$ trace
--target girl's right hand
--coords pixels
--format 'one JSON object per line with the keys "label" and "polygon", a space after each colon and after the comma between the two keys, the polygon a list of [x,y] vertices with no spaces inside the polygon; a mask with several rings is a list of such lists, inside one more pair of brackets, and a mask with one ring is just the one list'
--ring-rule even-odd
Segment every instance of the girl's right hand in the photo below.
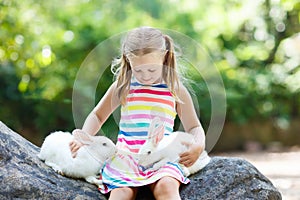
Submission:
{"label": "girl's right hand", "polygon": [[[84,146],[82,145],[84,144],[79,141],[74,137],[74,138],[69,144],[70,150],[73,158],[75,158],[77,154],[77,152],[80,148],[80,147]],[[77,128],[76,131],[79,131]]]}

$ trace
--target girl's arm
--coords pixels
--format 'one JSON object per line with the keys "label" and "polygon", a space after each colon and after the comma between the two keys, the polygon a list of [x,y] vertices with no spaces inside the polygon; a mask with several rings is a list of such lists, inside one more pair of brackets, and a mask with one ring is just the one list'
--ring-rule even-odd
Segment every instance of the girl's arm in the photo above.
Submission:
{"label": "girl's arm", "polygon": [[[116,82],[114,82],[110,87],[102,98],[96,106],[87,117],[84,123],[82,130],[85,133],[92,135],[96,135],[96,134],[110,115],[120,104],[119,98],[117,97],[116,92]],[[75,140],[71,141],[69,145],[73,157],[75,157],[78,150],[83,144],[79,141],[75,139]]]}
{"label": "girl's arm", "polygon": [[186,152],[182,154],[181,155],[180,163],[181,163],[188,167],[192,165],[198,158],[204,149],[205,147],[205,134],[201,124],[196,113],[193,103],[192,99],[188,91],[184,86],[182,83],[180,83],[178,92],[178,96],[181,101],[182,102],[177,102],[177,105],[176,110],[186,132],[193,134],[195,141],[195,143],[190,145],[190,151]]}
{"label": "girl's arm", "polygon": [[103,124],[115,109],[120,105],[120,101],[119,101],[115,91],[116,91],[116,82],[114,82],[110,87],[102,98],[96,106],[91,112],[86,119],[83,126],[82,130],[86,133],[90,134],[91,135],[96,135],[96,134],[102,126]]}

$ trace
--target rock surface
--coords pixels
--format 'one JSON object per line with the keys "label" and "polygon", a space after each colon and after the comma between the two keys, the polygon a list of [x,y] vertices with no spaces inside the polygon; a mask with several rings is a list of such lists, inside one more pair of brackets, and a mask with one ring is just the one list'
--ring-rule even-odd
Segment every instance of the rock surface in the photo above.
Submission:
{"label": "rock surface", "polygon": [[[40,149],[10,129],[0,121],[0,187],[0,199],[81,199],[107,199],[107,196],[103,195],[98,191],[96,186],[90,184],[80,179],[73,179],[61,176],[38,159],[37,155]],[[213,157],[210,163],[204,169],[190,177],[191,183],[187,185],[182,186],[180,192],[182,199],[186,200],[229,199],[256,199],[281,200],[281,194],[266,177],[257,170],[254,166],[244,159],[239,158]],[[139,190],[137,200],[147,200],[154,199],[148,188],[144,187]]]}

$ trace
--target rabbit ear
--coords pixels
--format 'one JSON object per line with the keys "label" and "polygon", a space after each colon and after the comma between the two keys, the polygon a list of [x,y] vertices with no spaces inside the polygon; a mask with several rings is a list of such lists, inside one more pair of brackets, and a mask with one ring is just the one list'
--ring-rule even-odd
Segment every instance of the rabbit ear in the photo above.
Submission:
{"label": "rabbit ear", "polygon": [[75,129],[72,133],[75,139],[82,143],[83,144],[88,145],[92,143],[92,139],[90,135],[86,133],[79,129]]}
{"label": "rabbit ear", "polygon": [[155,135],[153,139],[154,145],[157,146],[159,142],[163,139],[164,133],[164,128],[163,124],[161,124],[157,127],[156,127],[155,131]]}
{"label": "rabbit ear", "polygon": [[152,140],[153,145],[155,146],[159,145],[158,144],[162,139],[164,135],[164,126],[162,122],[159,117],[155,117],[152,121],[150,125],[149,130],[148,139]]}
{"label": "rabbit ear", "polygon": [[161,122],[159,118],[160,117],[155,117],[151,122],[150,127],[149,125],[148,139],[150,139],[156,136],[156,131],[155,131],[157,127],[161,124]]}

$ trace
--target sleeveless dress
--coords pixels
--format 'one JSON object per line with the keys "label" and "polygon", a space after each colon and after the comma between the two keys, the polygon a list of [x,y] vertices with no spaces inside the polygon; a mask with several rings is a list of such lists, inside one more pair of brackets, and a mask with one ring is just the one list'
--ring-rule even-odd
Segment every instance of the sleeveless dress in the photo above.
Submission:
{"label": "sleeveless dress", "polygon": [[165,166],[155,171],[150,168],[146,169],[139,165],[136,156],[141,146],[146,142],[149,128],[151,122],[155,117],[159,117],[163,122],[165,126],[164,138],[173,133],[174,120],[176,116],[175,99],[169,90],[166,84],[162,83],[163,84],[144,85],[140,83],[133,77],[131,80],[129,93],[126,99],[126,104],[121,107],[121,117],[119,125],[119,129],[117,144],[117,148],[127,153],[117,153],[114,157],[107,161],[102,169],[100,178],[104,184],[99,186],[99,191],[104,194],[110,192],[112,189],[120,187],[136,187],[150,184],[155,182],[165,176],[173,177],[182,183],[186,184],[190,182],[188,178],[184,177],[182,168],[176,163],[172,163],[168,162]]}

